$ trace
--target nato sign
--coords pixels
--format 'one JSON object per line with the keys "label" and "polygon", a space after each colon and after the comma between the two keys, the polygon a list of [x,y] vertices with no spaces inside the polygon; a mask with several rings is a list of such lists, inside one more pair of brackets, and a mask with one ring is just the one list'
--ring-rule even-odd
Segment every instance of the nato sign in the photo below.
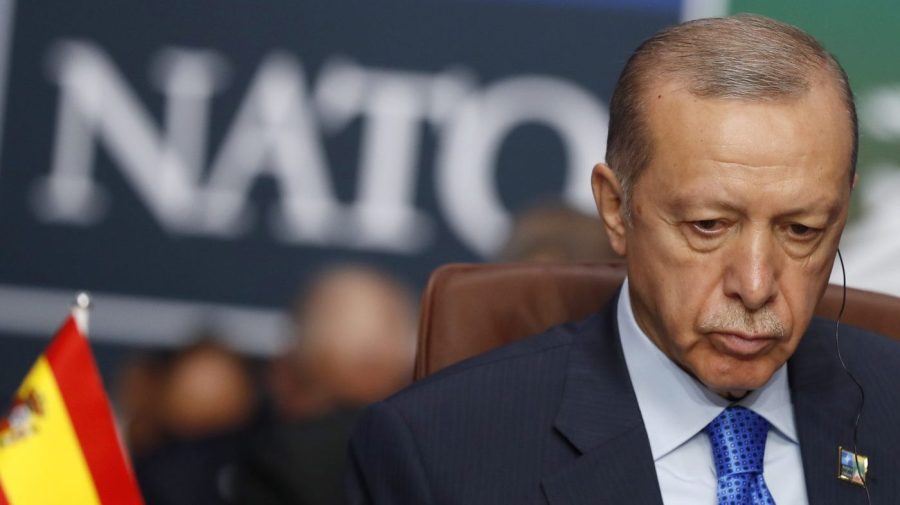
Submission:
{"label": "nato sign", "polygon": [[281,309],[308,276],[337,261],[372,263],[418,286],[439,263],[488,259],[501,247],[515,212],[548,197],[562,199],[593,213],[589,176],[592,165],[604,158],[610,89],[631,50],[645,37],[683,17],[681,2],[570,1],[378,0],[328,2],[237,0],[114,2],[68,1],[4,2],[0,62],[4,105],[0,177],[0,331],[8,335],[50,334],[77,289],[91,289],[96,299],[92,331],[96,340],[174,345],[201,325],[219,326],[236,343],[251,352],[273,352],[284,329]]}

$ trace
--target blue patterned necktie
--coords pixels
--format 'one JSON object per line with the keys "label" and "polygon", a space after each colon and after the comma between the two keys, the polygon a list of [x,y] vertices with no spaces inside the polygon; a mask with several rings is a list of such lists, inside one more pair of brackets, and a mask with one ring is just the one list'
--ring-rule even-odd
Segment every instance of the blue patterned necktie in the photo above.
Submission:
{"label": "blue patterned necktie", "polygon": [[776,505],[765,483],[763,473],[763,459],[766,441],[770,425],[764,418],[750,410],[739,406],[730,406],[718,415],[706,428],[712,447],[717,475],[717,496],[719,505]]}

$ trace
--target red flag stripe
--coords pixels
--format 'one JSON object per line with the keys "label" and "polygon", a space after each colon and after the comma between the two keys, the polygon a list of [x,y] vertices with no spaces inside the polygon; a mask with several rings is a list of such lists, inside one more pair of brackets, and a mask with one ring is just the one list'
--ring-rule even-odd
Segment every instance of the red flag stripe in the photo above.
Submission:
{"label": "red flag stripe", "polygon": [[0,484],[0,505],[9,505],[9,503],[3,490],[2,484]]}
{"label": "red flag stripe", "polygon": [[96,487],[101,502],[105,505],[139,505],[143,503],[137,491],[137,484],[132,472],[125,462],[123,453],[119,444],[111,410],[109,406],[99,373],[87,342],[77,328],[74,319],[70,317],[48,348],[46,356],[55,377]]}

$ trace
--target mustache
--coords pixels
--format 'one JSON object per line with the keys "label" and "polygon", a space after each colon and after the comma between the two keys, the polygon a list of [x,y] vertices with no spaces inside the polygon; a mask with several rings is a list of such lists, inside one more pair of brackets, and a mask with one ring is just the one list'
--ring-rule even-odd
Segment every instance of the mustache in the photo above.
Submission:
{"label": "mustache", "polygon": [[706,316],[700,321],[699,329],[704,332],[731,333],[750,335],[761,335],[772,336],[781,338],[785,336],[785,326],[778,315],[768,306],[762,308],[756,311],[751,312],[740,306],[730,305],[716,313]]}

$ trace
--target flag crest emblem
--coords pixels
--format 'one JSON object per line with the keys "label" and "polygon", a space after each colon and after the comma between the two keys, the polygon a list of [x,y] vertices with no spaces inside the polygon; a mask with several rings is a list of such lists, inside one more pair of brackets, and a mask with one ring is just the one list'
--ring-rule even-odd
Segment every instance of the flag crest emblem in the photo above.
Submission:
{"label": "flag crest emblem", "polygon": [[42,416],[44,413],[42,402],[39,396],[35,390],[31,389],[24,394],[17,394],[6,418],[0,421],[0,447],[6,446],[32,434],[36,431],[36,421],[35,416]]}

